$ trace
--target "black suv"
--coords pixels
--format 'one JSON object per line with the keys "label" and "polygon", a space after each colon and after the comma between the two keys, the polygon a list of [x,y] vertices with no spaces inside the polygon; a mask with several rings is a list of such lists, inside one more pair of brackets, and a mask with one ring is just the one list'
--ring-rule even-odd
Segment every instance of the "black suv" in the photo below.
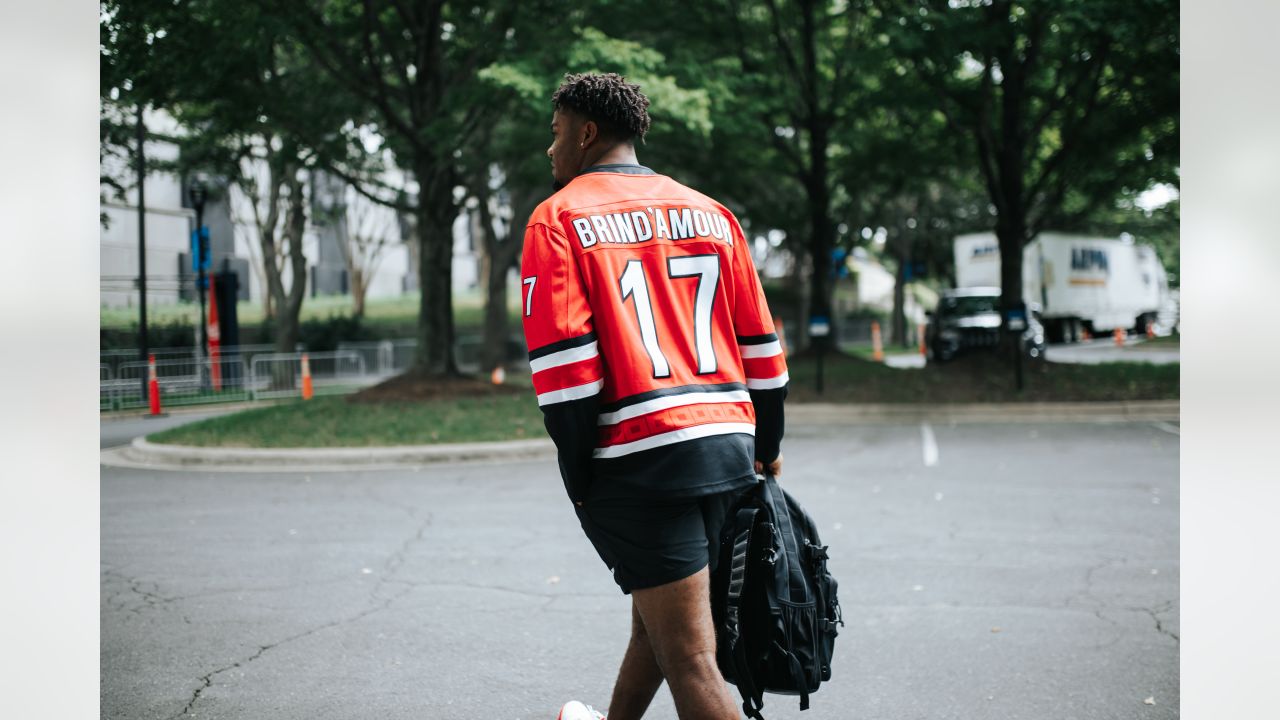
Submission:
{"label": "black suv", "polygon": [[[1001,315],[999,311],[1000,289],[993,287],[974,287],[949,290],[943,293],[935,310],[931,313],[927,333],[927,347],[930,360],[948,361],[963,351],[980,348],[994,348],[999,342]],[[1033,303],[1028,306],[1027,326],[1022,335],[1023,350],[1032,358],[1042,357],[1044,350],[1044,330],[1039,321],[1039,306]]]}

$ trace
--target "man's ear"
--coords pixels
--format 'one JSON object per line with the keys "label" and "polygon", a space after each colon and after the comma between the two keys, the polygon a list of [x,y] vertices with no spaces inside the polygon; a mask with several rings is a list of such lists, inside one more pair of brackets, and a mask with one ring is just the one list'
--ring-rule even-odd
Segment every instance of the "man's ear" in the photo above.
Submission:
{"label": "man's ear", "polygon": [[584,149],[593,144],[599,139],[599,128],[596,122],[592,120],[584,120],[581,127],[580,136],[580,147]]}

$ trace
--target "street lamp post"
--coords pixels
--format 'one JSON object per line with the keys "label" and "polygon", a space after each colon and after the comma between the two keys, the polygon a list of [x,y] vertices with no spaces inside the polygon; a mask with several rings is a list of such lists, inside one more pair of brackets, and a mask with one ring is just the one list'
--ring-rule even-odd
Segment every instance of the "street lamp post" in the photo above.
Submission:
{"label": "street lamp post", "polygon": [[203,225],[203,212],[207,194],[206,186],[202,179],[197,177],[189,184],[188,197],[196,213],[195,239],[193,243],[194,264],[197,271],[197,293],[200,305],[199,332],[200,351],[199,355],[203,359],[207,354],[206,290],[207,286],[206,271],[207,266],[206,258],[209,251],[207,234]]}
{"label": "street lamp post", "polygon": [[[138,277],[139,299],[139,360],[144,363],[148,362],[149,352],[149,341],[147,329],[147,309],[146,222],[145,183],[146,170],[145,155],[146,128],[143,117],[143,105],[139,104],[137,108],[135,131],[136,131],[136,161],[138,206],[138,259],[139,273]],[[148,396],[148,374],[140,373],[141,392],[140,396],[144,401]]]}

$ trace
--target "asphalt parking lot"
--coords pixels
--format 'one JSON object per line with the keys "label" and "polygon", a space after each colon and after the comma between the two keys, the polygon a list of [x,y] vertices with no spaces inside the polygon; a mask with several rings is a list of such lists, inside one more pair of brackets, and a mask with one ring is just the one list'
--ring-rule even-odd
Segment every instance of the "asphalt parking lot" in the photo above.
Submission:
{"label": "asphalt parking lot", "polygon": [[[101,468],[101,705],[103,718],[488,718],[549,720],[568,698],[605,706],[628,633],[628,604],[581,533],[551,461],[438,465],[376,472],[240,473]],[[1176,718],[1179,703],[1178,426],[1166,423],[1076,424],[1024,423],[1015,425],[789,425],[783,482],[817,518],[831,553],[847,624],[838,641],[833,680],[812,697],[812,709],[801,714],[793,697],[767,696],[764,714],[771,719]],[[675,718],[669,694],[663,689],[647,718]]]}

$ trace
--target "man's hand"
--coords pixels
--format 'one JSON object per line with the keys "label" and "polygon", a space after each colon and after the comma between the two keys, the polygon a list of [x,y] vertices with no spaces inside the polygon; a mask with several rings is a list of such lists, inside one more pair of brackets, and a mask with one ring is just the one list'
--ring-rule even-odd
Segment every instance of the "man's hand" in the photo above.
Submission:
{"label": "man's hand", "polygon": [[767,473],[775,477],[780,476],[783,459],[783,455],[779,454],[775,460],[767,464],[767,465],[758,460],[755,461],[755,471],[758,473]]}

